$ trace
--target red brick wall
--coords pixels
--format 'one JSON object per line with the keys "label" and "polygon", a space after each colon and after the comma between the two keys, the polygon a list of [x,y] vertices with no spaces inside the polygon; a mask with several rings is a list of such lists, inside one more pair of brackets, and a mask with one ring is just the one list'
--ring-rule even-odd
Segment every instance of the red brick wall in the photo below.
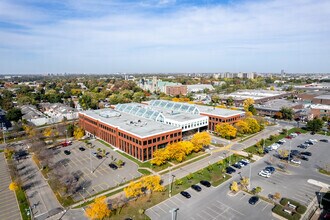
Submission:
{"label": "red brick wall", "polygon": [[104,123],[100,122],[82,114],[79,114],[79,125],[83,128],[88,132],[94,135],[98,138],[103,140],[108,143],[116,147],[141,161],[144,161],[152,159],[153,152],[159,148],[165,147],[168,143],[177,142],[182,140],[182,130],[178,129],[173,131],[163,133],[158,135],[154,135],[149,137],[143,138],[136,136],[125,131]]}
{"label": "red brick wall", "polygon": [[235,123],[239,120],[244,118],[244,116],[237,115],[230,117],[226,117],[226,118],[218,116],[210,115],[203,113],[200,114],[209,117],[209,121],[208,130],[213,131],[215,130],[215,126],[220,123],[224,123],[226,122],[230,124],[234,124]]}

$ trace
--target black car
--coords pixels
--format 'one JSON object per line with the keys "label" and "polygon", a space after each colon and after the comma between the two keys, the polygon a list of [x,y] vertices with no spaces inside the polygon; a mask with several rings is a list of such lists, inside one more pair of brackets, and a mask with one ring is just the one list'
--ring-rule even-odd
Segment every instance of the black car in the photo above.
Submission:
{"label": "black car", "polygon": [[267,167],[263,170],[265,170],[272,174],[275,172],[275,168],[271,166]]}
{"label": "black car", "polygon": [[239,161],[239,163],[244,164],[242,165],[246,166],[250,163],[248,163],[244,161]]}
{"label": "black car", "polygon": [[259,197],[255,196],[253,196],[249,199],[249,203],[252,205],[254,205],[259,201]]}
{"label": "black car", "polygon": [[191,199],[191,196],[188,192],[184,191],[181,191],[180,194],[185,197],[189,199],[190,197]]}
{"label": "black car", "polygon": [[304,156],[300,156],[300,159],[303,160],[308,161],[310,159],[308,157]]}
{"label": "black car", "polygon": [[72,153],[68,150],[64,150],[64,154],[69,155]]}
{"label": "black car", "polygon": [[317,134],[313,131],[309,134],[313,135]]}
{"label": "black car", "polygon": [[243,167],[238,163],[236,163],[232,165],[234,167],[238,169],[241,169]]}
{"label": "black car", "polygon": [[200,186],[196,185],[192,185],[191,188],[198,192],[200,192],[202,189]]}
{"label": "black car", "polygon": [[300,154],[300,151],[298,150],[291,150],[291,153],[289,153],[293,156],[296,156]]}
{"label": "black car", "polygon": [[312,153],[307,151],[306,152],[302,152],[301,155],[310,156],[312,156]]}
{"label": "black car", "polygon": [[80,152],[81,151],[85,151],[85,148],[83,147],[79,147]]}
{"label": "black car", "polygon": [[103,157],[101,155],[97,154],[96,156],[98,159],[102,159]]}
{"label": "black car", "polygon": [[311,141],[305,141],[305,144],[311,145],[315,144]]}
{"label": "black car", "polygon": [[307,144],[301,144],[299,145],[298,146],[298,147],[304,149],[306,149],[310,146]]}
{"label": "black car", "polygon": [[200,183],[201,184],[207,187],[210,187],[211,185],[211,183],[205,180],[201,180]]}
{"label": "black car", "polygon": [[328,143],[329,141],[326,139],[321,139],[320,142]]}
{"label": "black car", "polygon": [[118,166],[112,163],[110,163],[109,166],[111,168],[114,170],[118,169]]}
{"label": "black car", "polygon": [[233,168],[231,167],[226,167],[226,172],[227,174],[231,174],[237,171]]}

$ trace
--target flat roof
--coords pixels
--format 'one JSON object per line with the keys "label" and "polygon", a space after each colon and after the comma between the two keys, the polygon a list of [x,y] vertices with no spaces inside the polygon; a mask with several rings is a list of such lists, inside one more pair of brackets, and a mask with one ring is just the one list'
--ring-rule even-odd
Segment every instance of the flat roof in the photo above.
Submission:
{"label": "flat roof", "polygon": [[313,109],[329,110],[330,110],[330,105],[316,104],[315,105],[311,105],[310,108]]}
{"label": "flat roof", "polygon": [[234,110],[229,109],[219,108],[208,106],[199,105],[197,106],[199,109],[201,114],[210,114],[223,117],[229,117],[237,115],[242,115],[246,113],[244,111]]}
{"label": "flat roof", "polygon": [[324,94],[326,95],[322,95],[314,97],[314,98],[319,99],[330,99],[330,94]]}
{"label": "flat roof", "polygon": [[291,108],[300,104],[303,104],[299,102],[294,102],[284,99],[274,99],[276,100],[271,100],[266,102],[262,104],[256,104],[253,106],[257,109],[262,109],[269,110],[278,111],[283,107]]}
{"label": "flat roof", "polygon": [[120,128],[122,130],[129,133],[142,138],[177,130],[181,130],[181,128],[178,128],[158,122],[148,119],[125,113],[111,109],[101,109],[99,110],[91,110],[80,112],[82,114],[109,125]]}
{"label": "flat roof", "polygon": [[234,99],[235,100],[244,100],[248,98],[251,98],[255,100],[272,97],[285,94],[288,92],[282,91],[263,90],[241,90],[239,91],[224,95],[222,95],[218,96],[224,98],[228,98],[230,97]]}

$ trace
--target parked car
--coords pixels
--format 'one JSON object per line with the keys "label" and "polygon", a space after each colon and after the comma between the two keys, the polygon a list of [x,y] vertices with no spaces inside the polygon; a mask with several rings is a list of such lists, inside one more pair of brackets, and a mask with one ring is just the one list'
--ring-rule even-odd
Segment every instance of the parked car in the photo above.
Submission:
{"label": "parked car", "polygon": [[296,134],[300,135],[302,133],[300,132],[296,132]]}
{"label": "parked car", "polygon": [[250,163],[250,160],[246,159],[244,159],[240,160],[248,164]]}
{"label": "parked car", "polygon": [[96,152],[92,152],[92,155],[96,157],[98,154]]}
{"label": "parked car", "polygon": [[271,166],[267,167],[263,170],[267,171],[271,174],[273,174],[275,172],[275,168]]}
{"label": "parked car", "polygon": [[198,192],[199,192],[203,189],[199,186],[194,184],[194,185],[191,186],[191,188]]}
{"label": "parked car", "polygon": [[306,142],[305,140],[305,144],[311,145],[315,144],[311,141],[307,140]]}
{"label": "parked car", "polygon": [[205,180],[201,180],[200,183],[201,184],[207,187],[210,187],[211,185],[211,183],[210,182]]}
{"label": "parked car", "polygon": [[191,199],[191,196],[188,192],[184,191],[181,191],[180,194],[185,197],[189,199],[190,197]]}
{"label": "parked car", "polygon": [[238,162],[245,165],[243,166],[248,166],[246,165],[250,164],[245,161],[242,160]]}
{"label": "parked car", "polygon": [[294,156],[298,156],[301,152],[298,150],[291,150],[291,153],[290,154]]}
{"label": "parked car", "polygon": [[226,167],[226,172],[227,174],[231,174],[237,171],[233,168],[231,167]]}
{"label": "parked car", "polygon": [[241,169],[242,167],[238,162],[232,165],[232,166],[238,169]]}
{"label": "parked car", "polygon": [[298,147],[304,149],[306,149],[310,146],[307,144],[301,144],[299,145],[298,146]]}
{"label": "parked car", "polygon": [[249,200],[249,204],[254,205],[259,201],[259,197],[255,196],[252,196]]}
{"label": "parked car", "polygon": [[291,162],[295,164],[301,164],[301,161],[294,159],[292,159]]}
{"label": "parked car", "polygon": [[310,156],[312,156],[312,153],[307,151],[303,152],[301,152],[301,155]]}
{"label": "parked car", "polygon": [[240,162],[236,162],[242,167],[246,166],[246,164],[242,161],[238,161]]}
{"label": "parked car", "polygon": [[102,159],[103,157],[101,155],[97,154],[96,156],[98,159]]}
{"label": "parked car", "polygon": [[83,147],[79,147],[80,152],[81,151],[85,151],[85,148]]}
{"label": "parked car", "polygon": [[328,143],[329,141],[326,139],[321,139],[320,142]]}
{"label": "parked car", "polygon": [[266,178],[268,178],[272,175],[268,172],[263,170],[259,172],[258,175]]}
{"label": "parked car", "polygon": [[112,163],[110,163],[109,166],[111,168],[114,170],[117,170],[118,168],[118,166]]}
{"label": "parked car", "polygon": [[302,155],[301,157],[300,155],[300,159],[303,160],[308,161],[310,159],[307,157]]}
{"label": "parked car", "polygon": [[315,139],[309,139],[308,141],[315,143],[319,141]]}
{"label": "parked car", "polygon": [[64,150],[64,154],[69,155],[72,153],[68,150]]}
{"label": "parked car", "polygon": [[293,138],[291,136],[287,136],[284,138],[291,139]]}
{"label": "parked car", "polygon": [[309,134],[313,135],[317,134],[313,131]]}

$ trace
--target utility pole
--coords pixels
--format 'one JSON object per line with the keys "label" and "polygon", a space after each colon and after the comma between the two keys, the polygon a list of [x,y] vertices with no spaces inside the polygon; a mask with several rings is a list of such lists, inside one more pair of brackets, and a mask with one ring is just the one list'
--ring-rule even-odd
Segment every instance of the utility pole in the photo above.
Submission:
{"label": "utility pole", "polygon": [[252,163],[250,163],[249,166],[250,170],[249,168],[249,188],[248,186],[249,190],[251,190],[251,168],[252,170],[251,166],[252,168]]}
{"label": "utility pole", "polygon": [[68,143],[68,133],[67,135],[68,130],[65,130],[66,134],[66,143]]}
{"label": "utility pole", "polygon": [[6,144],[5,135],[5,123],[2,123],[2,127],[3,135],[4,144]]}

